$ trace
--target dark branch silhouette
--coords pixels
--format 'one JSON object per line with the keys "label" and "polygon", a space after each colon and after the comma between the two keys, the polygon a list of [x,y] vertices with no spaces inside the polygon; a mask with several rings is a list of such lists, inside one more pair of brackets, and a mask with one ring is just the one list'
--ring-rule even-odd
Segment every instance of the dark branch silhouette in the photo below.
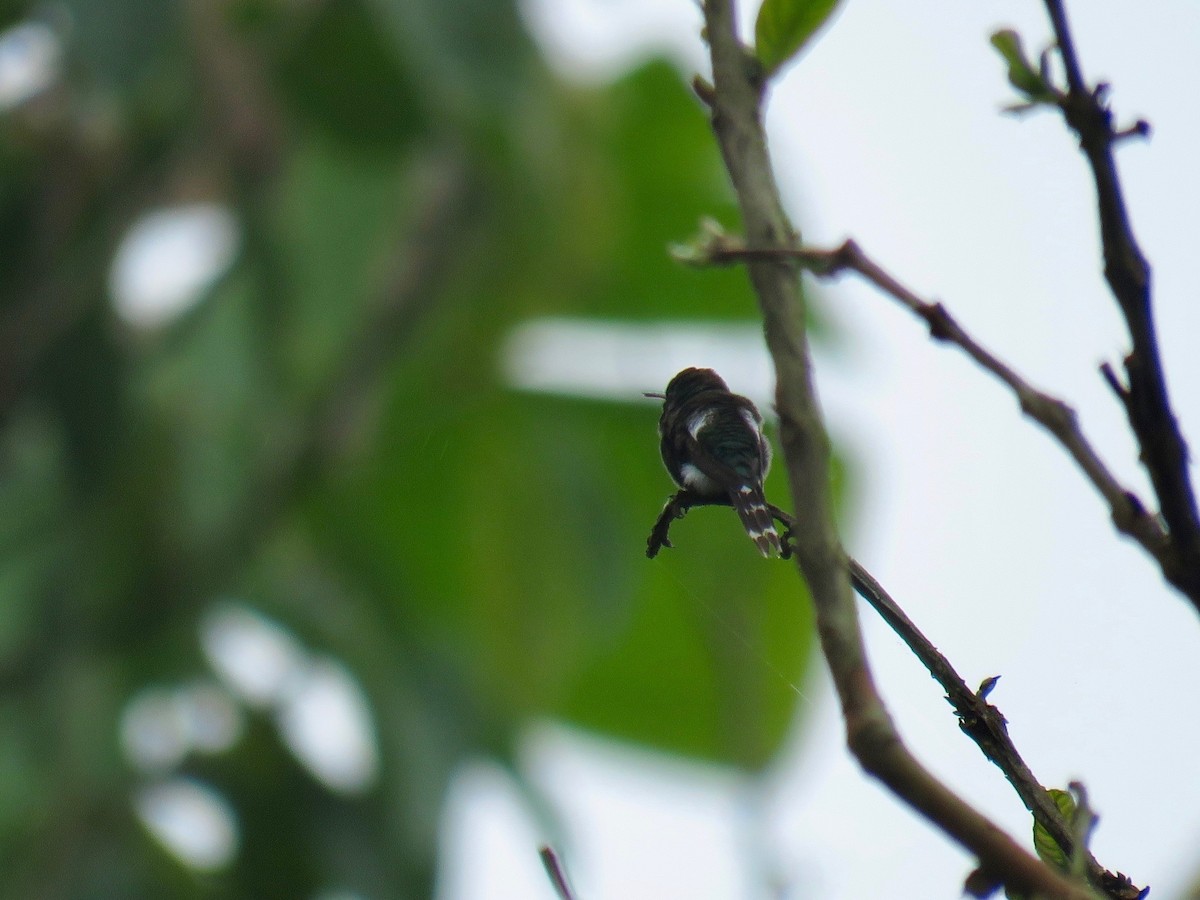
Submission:
{"label": "dark branch silhouette", "polygon": [[1077,135],[1095,184],[1106,280],[1123,314],[1133,347],[1123,360],[1127,383],[1121,386],[1110,368],[1104,375],[1121,400],[1139,446],[1141,461],[1149,474],[1167,530],[1168,546],[1159,558],[1167,578],[1200,607],[1200,518],[1188,471],[1188,450],[1170,402],[1160,353],[1152,309],[1151,269],[1135,237],[1113,153],[1114,146],[1131,135],[1145,135],[1149,126],[1140,121],[1129,129],[1116,129],[1107,101],[1108,86],[1103,83],[1088,87],[1061,0],[1045,0],[1064,68],[1067,90],[1059,96],[1058,105],[1067,124]]}

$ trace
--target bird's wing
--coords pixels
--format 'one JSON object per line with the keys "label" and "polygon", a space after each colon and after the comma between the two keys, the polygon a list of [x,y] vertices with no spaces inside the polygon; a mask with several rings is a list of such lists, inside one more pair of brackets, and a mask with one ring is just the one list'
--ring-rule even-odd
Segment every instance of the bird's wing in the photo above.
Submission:
{"label": "bird's wing", "polygon": [[716,423],[694,435],[689,432],[685,433],[687,457],[706,476],[731,491],[745,484],[756,484],[761,478],[761,450],[757,435],[749,431],[740,421],[733,423]]}

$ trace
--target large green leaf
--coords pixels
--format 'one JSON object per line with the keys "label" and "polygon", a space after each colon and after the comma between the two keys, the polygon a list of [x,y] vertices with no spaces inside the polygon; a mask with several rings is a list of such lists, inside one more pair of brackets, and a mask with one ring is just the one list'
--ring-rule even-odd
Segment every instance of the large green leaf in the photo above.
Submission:
{"label": "large green leaf", "polygon": [[414,137],[423,123],[424,112],[411,75],[405,69],[393,43],[384,39],[380,22],[363,0],[345,0],[321,5],[289,47],[280,67],[280,78],[291,108],[315,122],[327,133],[350,146],[377,150],[395,148]]}
{"label": "large green leaf", "polygon": [[472,127],[485,126],[490,129],[518,108],[527,85],[534,49],[521,23],[516,3],[511,0],[369,0],[398,52],[409,61],[442,114]]}
{"label": "large green leaf", "polygon": [[367,593],[390,596],[419,645],[438,648],[498,737],[534,716],[553,715],[648,746],[757,769],[769,759],[793,721],[812,638],[807,599],[791,564],[761,560],[728,510],[700,509],[676,526],[679,549],[651,562],[644,557],[645,539],[671,486],[658,458],[654,406],[515,395],[498,379],[497,358],[506,331],[531,314],[569,312],[634,321],[668,316],[747,317],[756,308],[742,272],[699,273],[673,265],[664,249],[708,210],[730,208],[723,177],[703,118],[668,67],[651,65],[631,75],[602,102],[586,97],[573,114],[588,139],[565,144],[561,158],[536,173],[545,183],[501,193],[477,211],[471,223],[486,230],[492,214],[507,226],[504,242],[481,247],[466,229],[459,232],[464,263],[395,381],[374,455],[348,470],[310,512],[312,536]]}
{"label": "large green leaf", "polygon": [[[398,420],[390,433],[383,468],[321,516],[326,541],[337,531],[346,534],[337,554],[379,585],[392,582],[411,628],[429,645],[453,647],[481,706],[513,722],[547,712],[649,746],[755,768],[769,760],[793,719],[811,644],[810,608],[794,569],[788,562],[761,560],[729,510],[701,509],[674,526],[677,550],[652,561],[644,557],[646,535],[670,486],[657,456],[653,411],[645,407],[617,407],[578,401],[515,397],[490,391],[483,397],[462,397],[443,391],[441,412]],[[350,510],[367,530],[351,529]]]}

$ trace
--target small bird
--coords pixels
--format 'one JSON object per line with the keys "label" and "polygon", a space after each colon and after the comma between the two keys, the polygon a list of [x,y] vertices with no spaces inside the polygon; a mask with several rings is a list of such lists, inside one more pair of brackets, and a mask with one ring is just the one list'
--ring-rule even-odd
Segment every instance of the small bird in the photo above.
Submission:
{"label": "small bird", "polygon": [[771,448],[762,431],[762,415],[748,398],[732,393],[723,379],[713,369],[686,368],[673,377],[664,393],[646,393],[664,401],[659,426],[661,456],[671,477],[679,487],[705,503],[729,504],[736,510],[745,529],[763,556],[783,551],[762,486],[771,462]]}

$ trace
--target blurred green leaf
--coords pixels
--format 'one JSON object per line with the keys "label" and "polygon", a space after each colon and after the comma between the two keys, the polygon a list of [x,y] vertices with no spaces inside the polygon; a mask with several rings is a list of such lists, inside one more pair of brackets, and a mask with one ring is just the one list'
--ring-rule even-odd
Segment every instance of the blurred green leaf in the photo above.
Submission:
{"label": "blurred green leaf", "polygon": [[322,3],[281,61],[280,80],[292,108],[313,121],[327,133],[350,147],[374,149],[395,149],[414,137],[422,126],[424,115],[415,86],[391,43],[384,40],[380,24],[365,0],[342,0],[338,3]]}
{"label": "blurred green leaf", "polygon": [[18,23],[28,15],[28,3],[24,0],[0,0],[0,30],[6,29]]}
{"label": "blurred green leaf", "polygon": [[703,215],[719,216],[732,226],[738,215],[704,114],[668,63],[654,60],[634,70],[603,92],[564,97],[562,120],[520,164],[529,167],[527,178],[503,199],[506,225],[514,239],[509,252],[529,255],[512,259],[522,283],[510,295],[517,314],[573,314],[637,321],[687,318],[745,320],[755,314],[756,302],[743,273],[735,269],[686,270],[669,257],[668,246],[693,232]]}
{"label": "blurred green leaf", "polygon": [[768,76],[775,72],[800,52],[818,30],[830,17],[836,8],[838,0],[763,0],[756,19],[755,28],[755,54]]}
{"label": "blurred green leaf", "polygon": [[[395,577],[379,572],[379,582],[402,579],[412,623],[435,644],[451,640],[463,645],[468,674],[483,705],[516,718],[558,712],[585,726],[667,750],[757,769],[769,760],[793,721],[812,636],[809,606],[790,564],[760,559],[732,516],[719,509],[700,509],[676,526],[677,551],[653,562],[644,558],[645,539],[670,485],[657,457],[653,411],[563,400],[494,396],[468,413],[450,396],[446,415],[405,424],[389,439],[388,470],[323,517],[326,540],[331,523],[351,524],[345,510],[363,508],[372,530],[348,533],[338,553],[360,571],[400,565]],[[463,565],[446,565],[446,552],[462,557]],[[390,512],[420,508],[420,516]]]}
{"label": "blurred green leaf", "polygon": [[533,46],[525,32],[514,0],[369,0],[383,22],[388,25],[388,34],[400,54],[411,61],[431,97],[431,102],[452,118],[462,117],[493,127],[498,119],[515,113],[531,70],[535,68]]}
{"label": "blurred green leaf", "polygon": [[177,31],[183,20],[182,9],[178,0],[123,0],[119,3],[108,0],[65,0],[63,5],[71,17],[71,36],[73,45],[94,76],[107,86],[127,90],[139,87],[139,82],[154,74],[159,67],[179,60],[170,50],[177,45]]}
{"label": "blurred green leaf", "polygon": [[287,389],[308,396],[335,375],[348,345],[366,313],[384,291],[390,257],[403,251],[402,243],[415,198],[406,182],[411,176],[405,162],[382,156],[366,159],[349,148],[316,140],[298,141],[288,165],[280,174],[280,199],[270,218],[278,264],[281,269],[283,331],[275,348]]}

